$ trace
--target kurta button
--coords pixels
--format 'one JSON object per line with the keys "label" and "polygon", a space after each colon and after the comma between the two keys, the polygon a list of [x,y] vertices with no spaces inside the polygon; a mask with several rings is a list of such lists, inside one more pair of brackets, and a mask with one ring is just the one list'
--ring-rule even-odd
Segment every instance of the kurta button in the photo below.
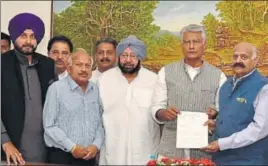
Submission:
{"label": "kurta button", "polygon": [[221,119],[220,124],[223,124],[223,120],[222,121]]}

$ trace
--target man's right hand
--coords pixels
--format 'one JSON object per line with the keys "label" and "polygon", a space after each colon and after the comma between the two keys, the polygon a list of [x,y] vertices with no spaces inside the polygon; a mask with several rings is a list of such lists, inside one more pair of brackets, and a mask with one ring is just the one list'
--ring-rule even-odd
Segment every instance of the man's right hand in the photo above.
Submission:
{"label": "man's right hand", "polygon": [[180,114],[180,111],[174,107],[173,106],[169,106],[171,107],[167,107],[169,108],[165,110],[166,109],[161,109],[157,111],[156,115],[157,119],[161,120],[162,121],[169,121],[174,120],[176,119],[178,114]]}
{"label": "man's right hand", "polygon": [[21,154],[17,149],[12,143],[13,142],[6,142],[8,143],[4,143],[2,146],[3,149],[6,155],[6,157],[8,165],[12,164],[11,161],[12,160],[14,164],[19,164],[24,165],[25,163],[24,159],[23,159]]}
{"label": "man's right hand", "polygon": [[74,149],[72,150],[72,154],[74,157],[75,158],[82,158],[88,154],[88,152],[86,148],[80,145],[75,145]]}

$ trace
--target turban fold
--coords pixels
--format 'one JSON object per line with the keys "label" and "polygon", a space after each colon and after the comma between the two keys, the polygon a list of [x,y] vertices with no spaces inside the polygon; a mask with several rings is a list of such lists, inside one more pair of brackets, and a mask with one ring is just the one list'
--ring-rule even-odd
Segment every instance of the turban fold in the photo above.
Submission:
{"label": "turban fold", "polygon": [[35,38],[37,41],[37,43],[41,43],[39,42],[43,39],[45,31],[45,26],[42,20],[37,16],[33,14],[29,13],[20,13],[12,18],[9,22],[8,30],[12,41],[14,43],[19,36],[27,29],[31,29],[34,32]]}
{"label": "turban fold", "polygon": [[145,58],[146,54],[146,47],[144,42],[136,38],[138,37],[131,35],[126,38],[122,40],[121,40],[116,49],[116,53],[118,57],[122,52],[123,52],[129,47],[135,54],[138,58],[139,59],[141,60]]}

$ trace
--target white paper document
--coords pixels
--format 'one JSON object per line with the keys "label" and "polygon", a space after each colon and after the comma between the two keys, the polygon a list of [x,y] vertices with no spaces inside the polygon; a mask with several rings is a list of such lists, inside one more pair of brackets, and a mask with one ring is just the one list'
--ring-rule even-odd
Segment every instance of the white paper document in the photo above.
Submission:
{"label": "white paper document", "polygon": [[195,112],[181,111],[181,113],[177,118],[177,133],[176,144],[176,148],[190,148],[188,149],[196,148],[200,148],[204,147],[208,145],[208,127],[203,125],[208,119],[208,115],[205,114],[207,113]]}

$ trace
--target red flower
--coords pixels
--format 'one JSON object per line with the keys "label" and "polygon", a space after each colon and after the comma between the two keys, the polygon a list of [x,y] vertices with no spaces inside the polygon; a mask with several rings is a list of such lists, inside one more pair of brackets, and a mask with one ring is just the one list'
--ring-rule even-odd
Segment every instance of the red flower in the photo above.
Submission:
{"label": "red flower", "polygon": [[157,160],[150,160],[147,164],[147,166],[156,166],[157,164]]}
{"label": "red flower", "polygon": [[162,162],[166,164],[170,164],[171,162],[172,161],[168,158],[162,158],[161,161]]}

